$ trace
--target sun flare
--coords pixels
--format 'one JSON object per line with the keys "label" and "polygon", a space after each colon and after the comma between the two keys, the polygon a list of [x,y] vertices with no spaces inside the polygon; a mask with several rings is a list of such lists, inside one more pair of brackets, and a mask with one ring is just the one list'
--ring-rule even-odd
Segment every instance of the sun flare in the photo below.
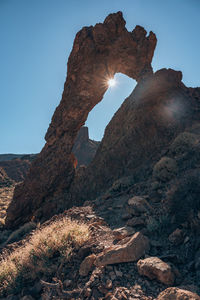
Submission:
{"label": "sun flare", "polygon": [[113,78],[112,78],[108,80],[108,86],[111,87],[115,86],[116,84],[116,80]]}

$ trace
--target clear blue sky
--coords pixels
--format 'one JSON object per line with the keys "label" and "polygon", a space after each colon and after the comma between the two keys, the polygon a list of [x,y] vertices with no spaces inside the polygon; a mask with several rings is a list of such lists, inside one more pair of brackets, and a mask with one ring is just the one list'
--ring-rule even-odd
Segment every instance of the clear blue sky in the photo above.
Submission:
{"label": "clear blue sky", "polygon": [[[70,53],[75,35],[83,26],[89,26],[103,21],[107,14],[121,10],[127,23],[127,29],[131,30],[138,24],[144,26],[147,31],[153,30],[159,38],[153,61],[153,67],[155,71],[164,67],[183,71],[183,81],[186,85],[194,87],[200,86],[200,32],[200,0],[92,0],[0,0],[0,153],[35,153],[40,151],[44,144],[44,136],[56,107],[60,102],[67,70],[67,60]],[[134,81],[123,75],[116,75],[118,83],[116,87],[108,90],[102,102],[90,113],[87,123],[89,127],[91,138],[99,140],[102,136],[104,128],[123,101],[131,92],[135,85]]]}

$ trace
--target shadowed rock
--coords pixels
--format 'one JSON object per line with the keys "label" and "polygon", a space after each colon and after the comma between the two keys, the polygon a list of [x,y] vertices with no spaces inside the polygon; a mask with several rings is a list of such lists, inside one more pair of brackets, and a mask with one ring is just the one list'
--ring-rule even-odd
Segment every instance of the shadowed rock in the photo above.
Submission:
{"label": "shadowed rock", "polygon": [[[72,205],[67,197],[68,190],[72,182],[74,177],[76,161],[72,152],[74,141],[79,130],[86,121],[88,114],[97,103],[101,101],[108,87],[107,82],[115,73],[120,72],[138,81],[152,74],[151,62],[156,44],[156,37],[151,31],[148,37],[144,28],[137,26],[132,32],[128,32],[121,11],[108,16],[103,23],[96,24],[95,26],[85,27],[76,35],[72,51],[69,58],[67,76],[60,105],[57,107],[46,135],[46,144],[37,158],[32,164],[29,175],[22,184],[17,187],[15,191],[13,200],[8,209],[6,221],[6,226],[11,227],[16,226],[29,220],[33,217],[35,211],[40,210],[40,213],[36,213],[37,217],[48,217],[54,212],[59,211],[60,202],[63,202],[63,197],[67,198],[66,206]],[[62,194],[62,201],[60,198]]]}

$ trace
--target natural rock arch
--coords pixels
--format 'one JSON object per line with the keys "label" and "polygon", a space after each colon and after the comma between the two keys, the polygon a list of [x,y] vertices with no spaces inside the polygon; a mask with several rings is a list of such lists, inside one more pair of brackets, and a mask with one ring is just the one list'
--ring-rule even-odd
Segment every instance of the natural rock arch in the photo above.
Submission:
{"label": "natural rock arch", "polygon": [[151,31],[148,37],[144,28],[137,26],[132,32],[128,32],[121,12],[110,14],[103,22],[90,27],[84,27],[76,36],[71,54],[68,61],[68,67],[67,76],[61,101],[54,114],[45,138],[46,144],[32,165],[28,176],[24,182],[15,189],[14,197],[8,209],[6,223],[8,227],[16,226],[29,220],[34,216],[34,212],[42,207],[46,214],[46,216],[51,215],[54,208],[59,206],[59,196],[67,192],[74,176],[74,157],[71,152],[77,133],[86,120],[89,113],[96,104],[101,101],[107,88],[106,81],[116,73],[120,72],[138,81],[151,74],[152,70],[151,63],[157,40],[155,34]]}

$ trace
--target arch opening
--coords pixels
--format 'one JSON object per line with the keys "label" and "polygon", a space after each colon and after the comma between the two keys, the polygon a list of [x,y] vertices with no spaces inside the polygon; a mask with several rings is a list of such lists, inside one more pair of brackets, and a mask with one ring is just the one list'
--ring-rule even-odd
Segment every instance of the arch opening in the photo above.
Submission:
{"label": "arch opening", "polygon": [[85,126],[87,126],[89,130],[89,137],[93,140],[97,141],[101,141],[103,137],[105,128],[112,118],[115,113],[120,107],[126,98],[131,94],[137,83],[135,80],[121,73],[116,73],[114,77],[115,85],[109,86],[101,102],[100,102],[92,109],[88,115],[87,122],[86,120]]}
{"label": "arch opening", "polygon": [[108,88],[102,99],[90,112],[86,121],[85,126],[81,127],[74,144],[72,152],[73,152],[77,160],[76,168],[82,165],[88,166],[93,159],[95,155],[99,145],[103,137],[106,126],[108,125],[114,115],[118,110],[126,98],[131,94],[137,83],[136,81],[126,75],[120,73],[116,73],[113,78],[108,79],[106,83],[108,86]]}

